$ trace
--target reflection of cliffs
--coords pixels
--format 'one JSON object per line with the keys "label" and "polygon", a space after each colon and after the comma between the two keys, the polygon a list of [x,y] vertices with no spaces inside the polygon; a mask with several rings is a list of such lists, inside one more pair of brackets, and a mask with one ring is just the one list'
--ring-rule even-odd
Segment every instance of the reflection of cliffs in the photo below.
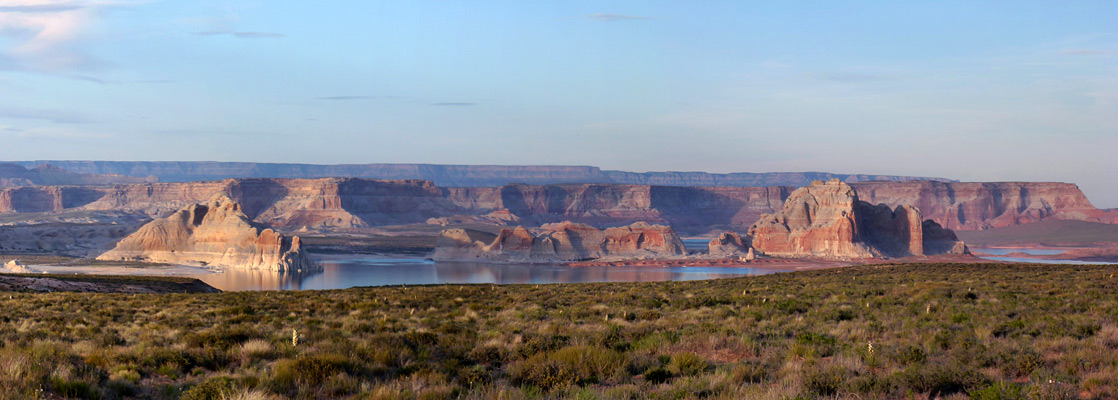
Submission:
{"label": "reflection of cliffs", "polygon": [[282,271],[294,271],[318,268],[303,254],[299,237],[288,238],[270,229],[262,229],[249,221],[241,211],[240,205],[223,195],[216,195],[206,203],[189,205],[165,218],[154,220],[120,241],[114,249],[99,256],[98,260],[122,260],[190,264],[202,264],[215,266]]}
{"label": "reflection of cliffs", "polygon": [[589,225],[565,222],[544,225],[536,235],[521,226],[514,229],[503,229],[496,235],[465,229],[445,229],[440,235],[432,258],[436,260],[475,260],[479,259],[498,261],[572,261],[604,258],[609,257],[626,258],[679,256],[685,254],[684,246],[673,230],[669,227],[638,222],[628,226],[600,230]]}
{"label": "reflection of cliffs", "polygon": [[965,247],[955,239],[954,234],[931,221],[923,222],[919,209],[909,206],[897,206],[894,210],[884,205],[875,206],[859,200],[858,195],[850,185],[835,180],[827,183],[818,182],[793,192],[783,206],[782,210],[762,217],[749,230],[753,248],[766,255],[789,257],[864,258],[885,256],[896,257],[965,251]]}
{"label": "reflection of cliffs", "polygon": [[[529,226],[570,220],[600,227],[624,225],[640,221],[670,225],[678,231],[693,234],[732,229],[744,231],[763,215],[777,212],[795,188],[791,187],[686,187],[604,184],[510,185],[498,187],[439,187],[430,182],[415,180],[387,181],[351,178],[293,179],[267,179],[263,178],[187,183],[149,183],[98,187],[44,186],[0,189],[0,213],[20,212],[95,211],[109,210],[140,213],[153,217],[162,217],[187,205],[207,201],[213,194],[224,193],[242,205],[248,218],[278,229],[291,230],[302,228],[345,229],[411,223],[440,222],[439,218],[468,222],[472,218],[503,209],[501,219]],[[851,185],[863,199],[873,204],[884,203],[892,210],[901,204],[922,209],[923,216],[951,229],[985,229],[1054,218],[1109,222],[1118,222],[1118,212],[1107,213],[1094,208],[1075,185],[1056,183],[865,182]]]}

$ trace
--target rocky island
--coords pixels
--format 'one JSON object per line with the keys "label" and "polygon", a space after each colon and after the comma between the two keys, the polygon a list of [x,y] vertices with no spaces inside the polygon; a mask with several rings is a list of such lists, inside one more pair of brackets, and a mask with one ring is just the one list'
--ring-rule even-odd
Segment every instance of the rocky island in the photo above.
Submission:
{"label": "rocky island", "polygon": [[216,194],[207,203],[188,205],[168,216],[148,223],[116,244],[115,248],[97,257],[98,260],[119,261],[135,261],[269,270],[283,272],[321,269],[301,250],[301,242],[299,236],[287,237],[269,228],[264,228],[253,222],[243,213],[239,204],[223,194]]}

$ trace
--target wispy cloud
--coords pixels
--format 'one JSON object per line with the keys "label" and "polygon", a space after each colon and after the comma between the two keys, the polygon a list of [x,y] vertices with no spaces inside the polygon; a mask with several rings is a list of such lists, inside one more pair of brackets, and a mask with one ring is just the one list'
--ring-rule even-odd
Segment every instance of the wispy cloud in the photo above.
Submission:
{"label": "wispy cloud", "polygon": [[337,95],[333,96],[317,97],[318,100],[344,101],[353,100],[359,100],[382,99],[398,99],[402,96],[379,96],[357,95]]}
{"label": "wispy cloud", "polygon": [[23,129],[5,126],[0,126],[0,130],[10,132],[22,132],[25,130]]}
{"label": "wispy cloud", "polygon": [[1114,51],[1091,49],[1071,49],[1062,51],[1062,54],[1071,55],[1091,56],[1100,55],[1107,55],[1118,54],[1118,52]]}
{"label": "wispy cloud", "polygon": [[440,102],[436,103],[432,103],[431,105],[436,106],[472,106],[476,105],[476,103],[468,102]]}
{"label": "wispy cloud", "polygon": [[585,15],[584,18],[595,21],[612,22],[621,21],[644,20],[652,19],[650,17],[642,16],[629,15],[604,13]]}
{"label": "wispy cloud", "polygon": [[282,33],[269,32],[247,31],[219,30],[211,30],[209,31],[195,32],[196,35],[205,36],[210,36],[227,35],[238,38],[245,39],[278,38],[286,37],[286,35]]}
{"label": "wispy cloud", "polygon": [[0,37],[7,39],[5,44],[0,44],[0,69],[40,72],[56,72],[95,67],[101,64],[82,50],[80,44],[90,40],[88,29],[105,15],[104,9],[127,6],[134,3],[122,1],[74,0],[7,0],[0,8]]}
{"label": "wispy cloud", "polygon": [[32,120],[38,120],[64,124],[80,124],[93,123],[94,121],[84,115],[77,113],[63,110],[26,108],[16,107],[0,106],[0,118],[6,118]]}

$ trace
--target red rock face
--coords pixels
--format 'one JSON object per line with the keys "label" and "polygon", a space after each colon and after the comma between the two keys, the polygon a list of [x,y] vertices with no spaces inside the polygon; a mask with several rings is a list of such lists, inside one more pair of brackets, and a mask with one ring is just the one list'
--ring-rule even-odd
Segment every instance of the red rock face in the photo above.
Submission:
{"label": "red rock face", "polygon": [[[505,222],[532,225],[569,221],[599,226],[614,226],[642,221],[669,225],[678,231],[693,234],[730,230],[745,231],[763,215],[777,213],[795,188],[789,187],[681,187],[605,184],[519,185],[471,188],[440,188],[425,180],[384,181],[352,178],[280,179],[255,178],[205,182],[136,184],[96,187],[47,186],[0,189],[0,213],[56,211],[72,209],[135,211],[159,218],[189,204],[204,202],[212,195],[223,192],[243,205],[244,212],[253,220],[280,229],[318,228],[341,229],[426,222],[429,218],[482,215],[504,209],[521,220]],[[1118,211],[1106,212],[1094,209],[1075,185],[1056,183],[953,183],[931,182],[869,182],[852,184],[861,199],[873,204],[884,203],[892,210],[901,205],[917,207],[927,217],[950,229],[985,229],[1055,218],[1118,223]],[[499,214],[488,220],[500,221]]]}
{"label": "red rock face", "polygon": [[1052,218],[1104,222],[1113,222],[1102,212],[1094,207],[1075,184],[1043,182],[945,183],[941,182],[866,182],[852,184],[862,200],[875,204],[882,203],[890,206],[907,205],[919,208],[925,218],[933,220],[948,229],[959,230],[981,230],[1035,222],[1047,218]]}
{"label": "red rock face", "polygon": [[661,257],[681,255],[685,253],[682,242],[670,227],[637,223],[623,227],[609,228],[603,231],[588,225],[568,222],[543,225],[535,236],[525,228],[503,229],[495,236],[481,232],[462,229],[449,229],[441,232],[432,258],[437,260],[454,261],[482,259],[496,261],[573,261],[609,258]]}
{"label": "red rock face", "polygon": [[709,255],[714,258],[725,258],[744,257],[751,254],[751,245],[748,236],[743,238],[735,232],[724,232],[718,237],[711,240],[708,244]]}
{"label": "red rock face", "polygon": [[295,271],[321,268],[307,259],[301,249],[301,242],[298,237],[289,238],[271,229],[263,228],[250,222],[241,210],[240,205],[223,194],[217,194],[204,204],[191,204],[168,216],[150,222],[117,243],[114,249],[98,256],[98,260],[128,260],[182,264],[219,266],[235,268],[261,269],[281,271]]}
{"label": "red rock face", "polygon": [[[956,251],[954,233],[940,228],[933,221],[924,222],[919,209],[909,206],[897,206],[894,210],[885,205],[873,205],[859,200],[859,196],[851,186],[835,180],[826,183],[818,182],[808,187],[799,189],[792,193],[779,212],[764,216],[749,229],[753,247],[763,254],[781,257],[815,257],[849,259],[858,258],[915,256]],[[926,235],[931,235],[930,243]]]}

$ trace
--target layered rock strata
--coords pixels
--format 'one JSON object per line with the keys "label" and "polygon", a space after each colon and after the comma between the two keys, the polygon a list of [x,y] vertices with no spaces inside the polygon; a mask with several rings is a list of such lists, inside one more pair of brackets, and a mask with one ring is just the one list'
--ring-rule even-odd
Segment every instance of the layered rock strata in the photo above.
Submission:
{"label": "layered rock strata", "polygon": [[[892,209],[885,205],[873,205],[859,200],[858,194],[850,185],[836,180],[825,182],[816,182],[791,194],[780,212],[764,216],[749,229],[753,248],[765,255],[783,257],[812,257],[845,259],[916,256],[936,253],[945,250],[963,252],[966,246],[960,243],[946,243],[955,235],[933,223],[924,224],[919,208],[902,205]],[[926,247],[925,234],[933,237]]]}
{"label": "layered rock strata", "polygon": [[680,256],[685,254],[683,243],[670,227],[639,222],[628,226],[609,228],[602,230],[584,224],[564,222],[542,225],[535,234],[524,227],[500,230],[496,235],[467,229],[448,229],[440,233],[432,259],[446,261],[480,260],[499,261],[558,262],[613,258],[628,258]]}
{"label": "layered rock strata", "polygon": [[280,271],[295,271],[319,269],[318,265],[309,260],[301,248],[301,242],[299,236],[287,237],[271,229],[264,228],[250,221],[242,211],[241,206],[223,194],[217,194],[205,203],[188,205],[167,217],[152,221],[118,242],[114,249],[98,256],[98,260],[155,262],[162,263],[215,266]]}
{"label": "layered rock strata", "polygon": [[[511,185],[499,187],[439,187],[426,180],[385,181],[350,178],[327,178],[319,179],[237,179],[209,182],[135,184],[98,187],[84,186],[44,186],[0,189],[0,213],[11,213],[112,210],[163,217],[187,205],[203,202],[221,192],[243,205],[244,214],[255,221],[281,230],[314,229],[339,230],[426,222],[432,218],[476,216],[505,209],[520,220],[516,224],[531,225],[568,221],[600,226],[614,226],[642,221],[673,226],[677,231],[696,234],[733,230],[744,231],[762,216],[781,210],[794,187],[683,187],[605,184]],[[1050,218],[1118,223],[1118,211],[1096,210],[1075,185],[1056,183],[1018,183],[868,182],[851,185],[865,201],[889,205],[891,211],[902,205],[920,209],[924,219],[931,219],[948,229],[973,230],[1027,223]],[[470,218],[457,218],[467,224]]]}
{"label": "layered rock strata", "polygon": [[748,236],[743,237],[734,232],[724,232],[718,237],[711,240],[708,244],[708,253],[711,258],[738,258],[742,257],[753,258],[753,250]]}

